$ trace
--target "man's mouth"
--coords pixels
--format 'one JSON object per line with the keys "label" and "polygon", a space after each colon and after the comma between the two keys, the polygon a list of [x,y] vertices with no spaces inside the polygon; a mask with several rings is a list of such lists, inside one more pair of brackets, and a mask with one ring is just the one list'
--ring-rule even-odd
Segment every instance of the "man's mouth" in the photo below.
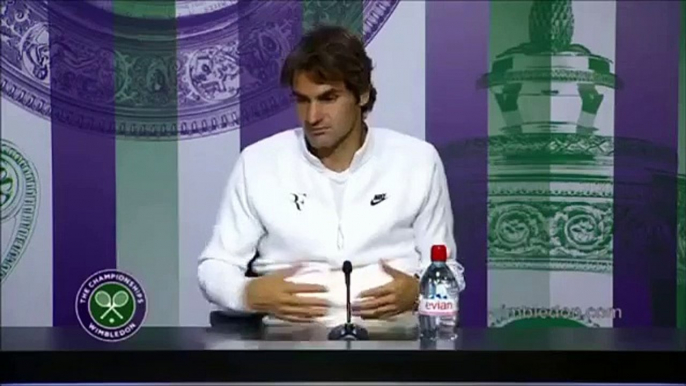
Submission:
{"label": "man's mouth", "polygon": [[320,128],[312,128],[310,129],[310,133],[314,135],[320,135],[325,133],[328,129],[327,127],[322,127]]}

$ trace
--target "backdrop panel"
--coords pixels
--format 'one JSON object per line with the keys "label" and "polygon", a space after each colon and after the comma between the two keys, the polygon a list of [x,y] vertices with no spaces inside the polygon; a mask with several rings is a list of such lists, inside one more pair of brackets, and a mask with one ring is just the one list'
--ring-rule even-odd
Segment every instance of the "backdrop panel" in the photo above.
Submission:
{"label": "backdrop panel", "polygon": [[547,327],[686,326],[686,233],[685,2],[570,1],[566,0],[483,1],[357,0],[342,2],[318,0],[4,1],[0,7],[2,116],[1,205],[2,213],[2,325],[78,325],[74,307],[77,288],[93,272],[116,267],[141,281],[148,297],[147,326],[206,326],[211,307],[200,294],[196,276],[197,258],[211,234],[224,185],[242,148],[298,124],[289,90],[278,85],[281,62],[303,33],[320,23],[344,25],[362,38],[374,62],[373,81],[380,94],[367,122],[428,140],[438,148],[448,173],[460,262],[465,266],[467,286],[461,297],[461,323],[467,327]]}

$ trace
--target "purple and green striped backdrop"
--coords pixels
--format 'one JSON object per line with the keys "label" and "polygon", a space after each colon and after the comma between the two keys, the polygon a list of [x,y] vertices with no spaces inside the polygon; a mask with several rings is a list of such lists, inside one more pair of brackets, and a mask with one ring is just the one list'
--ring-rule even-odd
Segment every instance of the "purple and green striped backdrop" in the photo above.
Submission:
{"label": "purple and green striped backdrop", "polygon": [[[299,125],[288,91],[277,84],[281,61],[303,33],[318,23],[342,24],[361,36],[375,64],[374,81],[380,95],[368,122],[426,139],[437,147],[447,168],[459,258],[466,270],[467,289],[461,299],[463,326],[686,326],[686,150],[684,46],[686,13],[683,2],[469,1],[361,0],[337,2],[314,0],[127,1],[78,2],[53,1],[3,3],[2,24],[2,325],[77,325],[73,299],[82,281],[95,271],[117,267],[141,280],[149,298],[147,325],[205,325],[210,308],[197,289],[195,260],[209,238],[225,181],[241,149],[272,134]],[[521,307],[580,310],[585,314],[541,319],[521,313]]]}

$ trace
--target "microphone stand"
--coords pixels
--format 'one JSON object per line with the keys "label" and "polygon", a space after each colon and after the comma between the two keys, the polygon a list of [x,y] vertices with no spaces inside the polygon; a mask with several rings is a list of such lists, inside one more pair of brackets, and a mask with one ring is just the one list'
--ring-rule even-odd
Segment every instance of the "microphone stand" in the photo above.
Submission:
{"label": "microphone stand", "polygon": [[350,296],[350,275],[352,271],[352,264],[346,260],[343,264],[342,268],[345,276],[346,292],[346,323],[337,326],[331,330],[328,336],[328,340],[343,340],[347,341],[356,340],[369,340],[368,332],[365,328],[359,325],[352,323],[352,306]]}

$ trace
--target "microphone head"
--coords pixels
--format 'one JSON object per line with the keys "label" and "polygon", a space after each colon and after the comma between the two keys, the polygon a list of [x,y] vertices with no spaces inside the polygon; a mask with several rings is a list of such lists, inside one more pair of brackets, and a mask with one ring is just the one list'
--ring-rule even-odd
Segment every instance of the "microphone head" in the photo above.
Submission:
{"label": "microphone head", "polygon": [[350,274],[352,271],[352,265],[350,261],[346,260],[343,264],[342,269],[345,274]]}

